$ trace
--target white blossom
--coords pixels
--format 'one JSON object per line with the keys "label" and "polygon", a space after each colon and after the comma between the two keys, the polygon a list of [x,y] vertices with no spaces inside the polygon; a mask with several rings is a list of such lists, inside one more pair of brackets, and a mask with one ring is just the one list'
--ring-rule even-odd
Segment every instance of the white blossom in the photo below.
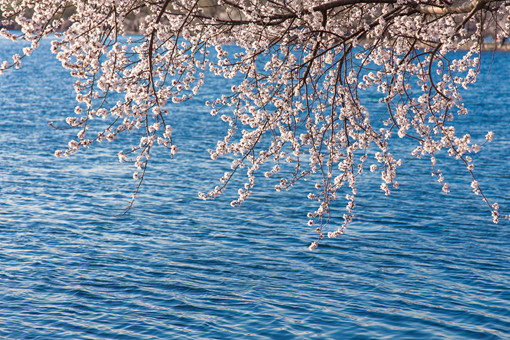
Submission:
{"label": "white blossom", "polygon": [[[398,188],[397,171],[405,163],[391,152],[395,139],[402,138],[413,147],[409,158],[431,157],[428,165],[446,193],[450,191],[435,159],[441,152],[465,164],[469,175],[474,177],[474,163],[468,154],[479,152],[484,144],[494,139],[494,132],[488,132],[483,143],[473,145],[470,134],[458,135],[455,126],[455,114],[465,115],[469,112],[462,102],[461,88],[471,90],[479,71],[481,47],[484,32],[498,32],[499,36],[509,36],[507,20],[510,6],[497,6],[498,1],[412,1],[380,2],[231,0],[202,7],[202,1],[178,0],[169,1],[61,0],[28,1],[0,0],[1,15],[20,27],[20,32],[0,28],[0,36],[30,42],[0,64],[0,73],[17,67],[39,47],[40,40],[53,34],[51,51],[76,80],[74,86],[78,105],[65,121],[79,139],[70,141],[66,150],[54,152],[56,156],[68,156],[96,142],[113,141],[121,134],[134,133],[141,137],[132,147],[118,153],[119,162],[132,162],[137,169],[133,176],[139,182],[133,200],[140,185],[153,148],[165,147],[172,158],[177,152],[169,110],[179,110],[179,105],[194,97],[205,83],[214,82],[218,95],[206,101],[209,112],[225,123],[225,132],[209,150],[211,159],[232,158],[231,169],[220,178],[220,184],[209,192],[198,194],[201,199],[212,199],[222,194],[233,176],[246,175],[231,206],[239,206],[254,191],[257,175],[273,180],[277,191],[290,190],[296,182],[322,178],[308,196],[316,205],[316,210],[308,213],[308,226],[317,226],[321,235],[329,220],[341,225],[327,233],[328,237],[340,236],[353,218],[358,181],[362,179],[366,160],[372,157],[377,163],[369,166],[371,172],[380,171],[381,190],[388,196],[391,188]],[[498,205],[489,205],[477,181],[473,179],[472,190],[483,196],[491,211],[494,222],[498,221]],[[338,197],[346,197],[346,211],[339,222],[334,219]],[[463,45],[472,45],[463,55],[449,55]],[[123,98],[112,103],[111,95],[119,92]],[[130,22],[131,14],[150,13]],[[74,11],[66,24],[64,10]],[[125,38],[134,29],[139,35]],[[214,77],[229,79],[224,84]],[[318,240],[308,248],[317,249]],[[371,102],[381,103],[376,110]],[[190,123],[196,123],[195,117],[189,117]]]}

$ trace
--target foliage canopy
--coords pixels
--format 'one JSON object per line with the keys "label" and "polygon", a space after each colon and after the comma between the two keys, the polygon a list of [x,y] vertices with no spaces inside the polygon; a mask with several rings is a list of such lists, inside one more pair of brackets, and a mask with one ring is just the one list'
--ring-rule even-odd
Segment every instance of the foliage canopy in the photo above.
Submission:
{"label": "foliage canopy", "polygon": [[[44,37],[53,36],[52,51],[75,79],[77,109],[65,121],[76,130],[76,138],[70,141],[66,150],[55,151],[57,156],[68,156],[98,141],[116,139],[120,134],[134,132],[142,134],[138,144],[118,154],[120,161],[132,161],[137,169],[133,176],[138,182],[133,201],[143,180],[153,149],[158,146],[167,148],[172,156],[177,153],[177,142],[172,139],[172,122],[167,120],[168,107],[190,100],[212,74],[240,80],[220,97],[208,100],[212,115],[217,115],[229,125],[224,136],[219,136],[216,148],[210,151],[211,159],[233,155],[231,170],[220,179],[221,184],[207,193],[198,194],[205,200],[219,196],[236,173],[245,171],[246,179],[232,205],[240,205],[253,191],[262,163],[272,163],[272,169],[263,173],[264,177],[277,177],[276,190],[288,190],[295,182],[311,177],[320,179],[308,198],[317,201],[317,209],[308,213],[308,224],[316,228],[319,237],[309,248],[315,249],[320,238],[340,236],[352,219],[357,195],[356,180],[364,171],[381,172],[381,191],[389,195],[391,187],[398,187],[396,172],[402,161],[391,154],[390,145],[396,138],[404,138],[414,147],[411,157],[429,157],[432,172],[448,194],[449,187],[436,163],[436,155],[444,152],[462,162],[472,177],[471,189],[487,203],[496,224],[500,217],[497,203],[489,203],[477,182],[470,153],[475,153],[495,136],[488,131],[485,143],[472,143],[470,135],[457,136],[453,118],[469,113],[462,100],[461,91],[475,82],[480,66],[480,54],[487,36],[497,42],[504,41],[509,32],[509,2],[492,0],[365,0],[361,1],[255,0],[69,0],[0,0],[3,27],[19,27],[21,32],[3,28],[0,33],[9,39],[29,41],[30,45],[1,65],[0,72],[21,66],[22,60],[30,55]],[[334,201],[345,196],[347,204],[341,225],[326,232]],[[369,91],[375,92],[385,112],[368,112],[365,94]],[[108,107],[106,99],[114,93],[123,93],[123,99]],[[452,58],[449,51],[465,50],[461,58]],[[227,45],[236,45],[236,53],[228,53]],[[110,124],[96,124],[96,118],[102,118]],[[280,173],[283,167],[290,170],[285,176]],[[372,123],[382,119],[384,126]],[[129,36],[134,30],[140,34]]]}

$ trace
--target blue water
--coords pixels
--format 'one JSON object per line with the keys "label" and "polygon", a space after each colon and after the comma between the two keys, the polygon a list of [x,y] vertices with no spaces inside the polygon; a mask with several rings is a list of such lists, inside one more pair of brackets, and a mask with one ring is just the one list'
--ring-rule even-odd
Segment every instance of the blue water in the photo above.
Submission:
{"label": "blue water", "polygon": [[[197,192],[211,189],[228,165],[226,161],[212,162],[205,151],[215,145],[215,137],[225,128],[221,120],[210,116],[200,103],[226,86],[220,78],[204,89],[200,98],[184,107],[171,108],[171,118],[180,151],[175,159],[163,154],[153,162],[135,207],[119,218],[135,188],[130,165],[118,163],[116,155],[124,143],[102,143],[71,158],[56,159],[52,152],[65,147],[72,132],[52,129],[47,122],[62,123],[74,106],[73,81],[48,52],[49,41],[44,41],[40,50],[20,70],[8,72],[0,78],[0,339],[471,339],[510,339],[510,228],[508,223],[492,224],[489,211],[479,197],[469,193],[469,174],[452,160],[441,160],[446,177],[451,184],[451,195],[441,194],[441,186],[432,178],[426,161],[412,161],[399,170],[401,187],[386,198],[378,188],[379,179],[367,176],[360,190],[355,220],[340,239],[327,240],[313,253],[306,248],[316,235],[306,224],[305,214],[313,208],[306,196],[306,186],[282,194],[272,191],[275,182],[260,180],[257,192],[241,208],[231,208],[227,203],[236,196],[234,189],[217,201],[207,202],[197,199]],[[491,200],[500,202],[502,213],[510,212],[510,124],[509,93],[510,55],[497,53],[489,75],[486,66],[474,91],[465,96],[472,114],[461,119],[460,130],[470,128],[474,141],[482,141],[488,129],[496,132],[496,140],[475,157],[480,182]],[[0,54],[2,58],[21,46],[0,39]],[[344,203],[339,202],[337,216],[342,216]]]}

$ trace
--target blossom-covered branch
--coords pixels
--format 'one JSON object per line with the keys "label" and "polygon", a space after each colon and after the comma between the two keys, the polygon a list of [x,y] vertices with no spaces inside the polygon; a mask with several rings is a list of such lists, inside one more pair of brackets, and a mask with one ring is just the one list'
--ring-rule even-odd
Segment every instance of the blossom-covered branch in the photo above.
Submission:
{"label": "blossom-covered branch", "polygon": [[[468,114],[460,93],[475,81],[480,67],[479,55],[486,35],[502,42],[509,34],[509,5],[506,1],[486,0],[413,0],[316,1],[186,0],[112,0],[28,1],[0,0],[4,26],[16,23],[22,32],[0,30],[4,37],[32,42],[23,51],[2,64],[0,71],[21,67],[22,59],[31,54],[43,37],[53,37],[52,51],[76,79],[77,107],[65,122],[77,132],[67,149],[56,151],[56,156],[68,156],[96,142],[115,140],[121,134],[133,132],[142,133],[138,143],[118,154],[120,161],[132,161],[137,169],[133,176],[140,187],[155,146],[167,147],[171,156],[177,154],[177,145],[172,138],[172,128],[167,116],[168,108],[193,98],[209,78],[217,75],[237,82],[220,97],[208,101],[212,115],[217,115],[229,126],[210,153],[212,159],[233,155],[231,171],[225,173],[217,187],[199,197],[210,200],[223,193],[233,176],[245,172],[245,181],[232,205],[240,205],[253,192],[258,175],[276,179],[275,190],[288,190],[297,182],[308,178],[317,183],[308,198],[317,202],[316,210],[308,212],[308,224],[317,230],[318,238],[309,248],[314,249],[324,236],[338,237],[353,218],[359,177],[366,171],[380,172],[381,190],[387,195],[398,186],[397,169],[404,163],[390,152],[395,139],[405,138],[413,148],[410,157],[429,158],[431,170],[447,194],[450,188],[436,162],[437,154],[444,152],[462,162],[473,179],[471,187],[487,203],[494,222],[499,220],[498,204],[489,202],[476,179],[471,155],[494,138],[489,131],[485,141],[474,143],[469,135],[457,135],[454,122],[455,116]],[[341,197],[346,200],[342,223],[326,232],[328,222],[338,209],[336,203]],[[141,18],[137,35],[128,35],[134,17]],[[369,97],[380,102],[376,109],[368,104]],[[106,104],[111,96],[122,98],[113,105]],[[461,57],[450,53],[461,48],[465,50]]]}

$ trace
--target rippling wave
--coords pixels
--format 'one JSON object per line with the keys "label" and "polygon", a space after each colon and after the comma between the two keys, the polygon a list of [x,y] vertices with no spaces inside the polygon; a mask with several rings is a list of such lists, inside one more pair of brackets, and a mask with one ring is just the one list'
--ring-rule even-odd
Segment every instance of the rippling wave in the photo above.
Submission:
{"label": "rippling wave", "polygon": [[[222,84],[214,84],[188,107],[172,113],[181,152],[173,161],[163,155],[153,163],[135,208],[120,217],[134,188],[130,167],[117,162],[115,154],[122,146],[104,143],[68,159],[55,159],[53,151],[66,145],[69,132],[52,130],[47,123],[61,121],[74,108],[72,80],[47,51],[48,42],[43,42],[43,48],[17,72],[9,72],[0,78],[0,318],[0,338],[5,339],[309,339],[495,339],[510,338],[510,234],[508,224],[493,225],[481,199],[469,193],[467,172],[450,160],[445,172],[453,184],[451,195],[443,195],[419,161],[399,170],[401,187],[388,198],[379,192],[377,178],[365,177],[354,222],[342,238],[324,241],[315,253],[306,249],[315,234],[304,222],[311,205],[302,195],[307,193],[305,185],[285,194],[271,191],[273,183],[261,181],[259,189],[241,208],[231,208],[227,203],[234,193],[211,203],[198,200],[196,194],[215,185],[210,179],[211,174],[221,176],[226,164],[210,162],[204,152],[211,146],[222,124],[209,115],[199,104]],[[473,139],[481,139],[490,128],[499,137],[476,158],[487,195],[508,209],[510,205],[510,133],[510,114],[507,102],[510,54],[496,54],[491,74],[482,73],[483,86],[465,96],[474,113],[461,119],[463,125],[473,130]],[[0,40],[0,54],[8,55],[17,45]],[[192,114],[196,125],[186,124]]]}

